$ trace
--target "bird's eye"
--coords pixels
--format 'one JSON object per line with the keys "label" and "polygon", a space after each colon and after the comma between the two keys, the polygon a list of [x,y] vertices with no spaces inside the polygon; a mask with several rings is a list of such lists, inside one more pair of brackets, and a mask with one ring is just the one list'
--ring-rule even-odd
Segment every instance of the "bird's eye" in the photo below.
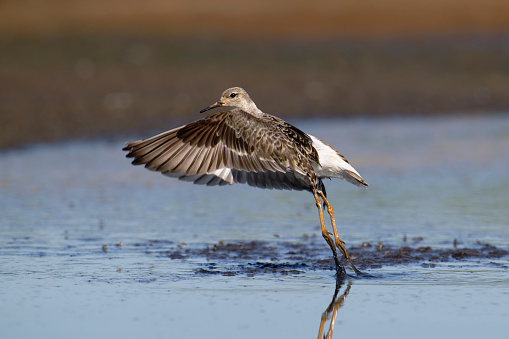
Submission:
{"label": "bird's eye", "polygon": [[231,98],[237,97],[236,96],[237,94],[236,93],[232,93],[228,96]]}

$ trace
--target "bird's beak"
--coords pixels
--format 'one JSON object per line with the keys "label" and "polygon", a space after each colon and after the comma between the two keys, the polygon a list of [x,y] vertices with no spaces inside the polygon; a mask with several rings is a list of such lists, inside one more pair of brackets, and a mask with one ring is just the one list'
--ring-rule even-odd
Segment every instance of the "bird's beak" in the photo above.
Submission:
{"label": "bird's beak", "polygon": [[217,102],[201,110],[200,113],[203,113],[209,110],[217,107],[221,107],[224,106],[224,103],[220,101],[217,101]]}

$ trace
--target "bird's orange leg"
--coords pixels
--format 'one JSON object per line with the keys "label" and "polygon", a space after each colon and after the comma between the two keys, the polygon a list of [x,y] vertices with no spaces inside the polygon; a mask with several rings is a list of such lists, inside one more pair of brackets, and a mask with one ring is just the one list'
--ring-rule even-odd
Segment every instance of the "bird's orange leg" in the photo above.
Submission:
{"label": "bird's orange leg", "polygon": [[334,242],[330,236],[328,231],[325,226],[322,208],[322,201],[319,196],[315,192],[314,194],[319,214],[322,233],[322,235],[330,247],[333,253],[333,255],[336,267],[336,272],[338,275],[342,274],[346,273],[345,272],[344,268],[340,265],[334,244]]}
{"label": "bird's orange leg", "polygon": [[343,241],[339,238],[338,233],[336,226],[335,218],[333,208],[331,204],[328,201],[323,193],[324,192],[318,191],[318,193],[321,197],[326,205],[330,216],[336,245],[338,248],[342,253],[347,260],[352,269],[354,270],[356,274],[362,274],[362,272],[357,269],[354,265],[350,258],[344,245],[344,241]]}

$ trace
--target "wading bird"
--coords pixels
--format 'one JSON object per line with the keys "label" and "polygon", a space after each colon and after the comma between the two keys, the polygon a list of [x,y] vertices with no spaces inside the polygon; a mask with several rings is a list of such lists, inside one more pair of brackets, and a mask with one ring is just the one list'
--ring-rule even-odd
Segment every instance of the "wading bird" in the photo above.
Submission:
{"label": "wading bird", "polygon": [[[168,176],[209,186],[242,183],[261,188],[297,190],[305,190],[313,193],[318,209],[322,234],[332,251],[338,275],[346,273],[337,257],[336,246],[347,260],[351,267],[357,274],[361,273],[353,264],[337,231],[333,208],[327,199],[322,178],[340,178],[358,186],[368,185],[342,154],[325,142],[308,134],[276,117],[262,112],[251,99],[246,91],[239,87],[233,87],[223,92],[219,101],[203,109],[200,113],[219,107],[227,107],[224,111],[212,114],[202,119],[143,140],[128,142],[123,150],[128,151],[127,157],[134,158],[131,164],[138,165],[144,164],[146,168],[160,172]],[[323,212],[322,199],[331,218],[334,240],[325,226]]]}

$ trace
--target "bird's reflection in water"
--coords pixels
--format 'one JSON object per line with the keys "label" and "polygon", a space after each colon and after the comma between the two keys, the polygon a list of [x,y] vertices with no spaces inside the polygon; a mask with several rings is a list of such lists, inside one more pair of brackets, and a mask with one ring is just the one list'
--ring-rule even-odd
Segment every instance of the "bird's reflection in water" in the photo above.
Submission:
{"label": "bird's reflection in water", "polygon": [[[337,278],[336,285],[332,300],[329,305],[323,313],[321,317],[320,325],[319,329],[318,338],[319,339],[323,337],[328,339],[332,338],[335,322],[339,307],[342,307],[349,292],[352,284],[351,280],[348,280],[347,286],[342,294],[338,296],[338,294],[345,282],[345,278]],[[329,328],[326,334],[327,335],[323,335],[324,326],[327,321],[330,316],[330,323]]]}

